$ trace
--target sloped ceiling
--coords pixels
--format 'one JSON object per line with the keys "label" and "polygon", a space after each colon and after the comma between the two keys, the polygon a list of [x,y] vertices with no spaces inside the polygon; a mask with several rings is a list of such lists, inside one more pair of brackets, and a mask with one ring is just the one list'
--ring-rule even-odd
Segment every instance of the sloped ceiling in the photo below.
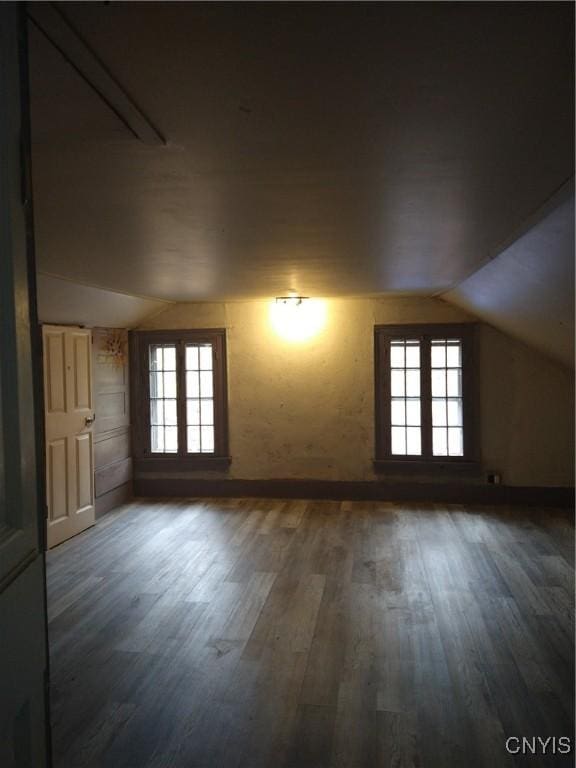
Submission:
{"label": "sloped ceiling", "polygon": [[30,35],[33,160],[37,253],[41,271],[127,293],[184,301],[265,298],[293,288],[309,295],[439,294],[467,276],[573,173],[573,6],[568,3],[76,3],[55,4],[167,141],[167,147],[143,145],[35,27]]}
{"label": "sloped ceiling", "polygon": [[413,295],[440,296],[564,362],[573,364],[574,211],[564,191],[534,217],[533,213],[572,177],[574,160],[574,6],[569,3],[54,3],[106,69],[167,139],[167,146],[143,145],[37,26],[30,25],[32,137],[36,232],[41,314],[46,321],[130,327],[161,305],[137,295],[172,301],[215,301],[272,297],[292,288],[311,296]]}
{"label": "sloped ceiling", "polygon": [[525,232],[486,265],[450,291],[441,296],[445,299],[531,345],[566,365],[574,367],[574,288],[575,274],[574,231],[574,187],[573,183],[558,193],[548,205],[536,214]]}
{"label": "sloped ceiling", "polygon": [[46,323],[77,325],[93,327],[132,328],[139,325],[144,318],[150,317],[168,306],[168,302],[122,294],[100,288],[78,284],[52,276],[40,274],[37,277],[37,293],[39,322]]}

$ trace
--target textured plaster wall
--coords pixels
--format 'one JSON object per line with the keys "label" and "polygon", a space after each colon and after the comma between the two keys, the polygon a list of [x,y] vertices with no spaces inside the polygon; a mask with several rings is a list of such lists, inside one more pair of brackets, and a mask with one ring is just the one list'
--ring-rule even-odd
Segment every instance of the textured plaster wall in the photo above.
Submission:
{"label": "textured plaster wall", "polygon": [[[386,323],[465,322],[475,319],[441,300],[426,298],[399,298],[391,299],[335,299],[327,301],[327,320],[323,331],[306,343],[291,343],[281,340],[270,327],[268,302],[242,302],[222,304],[175,304],[140,327],[150,329],[221,327],[227,328],[231,467],[224,476],[249,479],[306,478],[337,480],[375,480],[372,464],[374,452],[373,351],[373,325]],[[572,459],[567,448],[571,443],[572,379],[567,372],[531,350],[484,325],[479,333],[482,452],[485,466],[501,472],[505,483],[528,485],[572,485]],[[193,476],[222,476],[218,473],[197,472]]]}
{"label": "textured plaster wall", "polygon": [[479,335],[480,396],[483,464],[488,469],[496,468],[502,473],[504,482],[511,485],[546,486],[574,486],[574,372],[539,353],[488,325],[481,324]]}

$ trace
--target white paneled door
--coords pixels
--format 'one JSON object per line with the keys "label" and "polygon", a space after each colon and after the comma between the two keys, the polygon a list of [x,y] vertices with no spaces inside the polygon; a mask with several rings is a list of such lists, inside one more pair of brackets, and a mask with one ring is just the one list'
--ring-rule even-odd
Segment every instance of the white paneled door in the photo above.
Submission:
{"label": "white paneled door", "polygon": [[47,530],[48,547],[52,547],[93,525],[95,517],[94,496],[93,432],[94,420],[92,378],[91,331],[85,328],[44,325],[43,330],[44,393],[45,401],[47,505],[48,509]]}

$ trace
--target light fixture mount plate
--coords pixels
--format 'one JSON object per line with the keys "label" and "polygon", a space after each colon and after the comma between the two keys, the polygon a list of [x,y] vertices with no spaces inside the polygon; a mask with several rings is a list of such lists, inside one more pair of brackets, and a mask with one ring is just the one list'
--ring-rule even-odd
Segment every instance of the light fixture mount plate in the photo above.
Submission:
{"label": "light fixture mount plate", "polygon": [[310,298],[306,296],[294,295],[288,295],[286,296],[277,296],[275,300],[277,304],[292,304],[297,306],[303,303],[304,301]]}

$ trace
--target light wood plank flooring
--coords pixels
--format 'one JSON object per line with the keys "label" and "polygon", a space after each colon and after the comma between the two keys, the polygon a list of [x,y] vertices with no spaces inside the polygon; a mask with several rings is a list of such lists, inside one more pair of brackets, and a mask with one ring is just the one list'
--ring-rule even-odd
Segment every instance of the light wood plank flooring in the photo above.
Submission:
{"label": "light wood plank flooring", "polygon": [[427,768],[573,765],[573,756],[510,757],[504,749],[507,736],[573,736],[574,625],[573,526],[565,512],[377,503],[260,500],[137,501],[102,519],[96,527],[48,553],[54,768],[381,768],[400,766]]}

